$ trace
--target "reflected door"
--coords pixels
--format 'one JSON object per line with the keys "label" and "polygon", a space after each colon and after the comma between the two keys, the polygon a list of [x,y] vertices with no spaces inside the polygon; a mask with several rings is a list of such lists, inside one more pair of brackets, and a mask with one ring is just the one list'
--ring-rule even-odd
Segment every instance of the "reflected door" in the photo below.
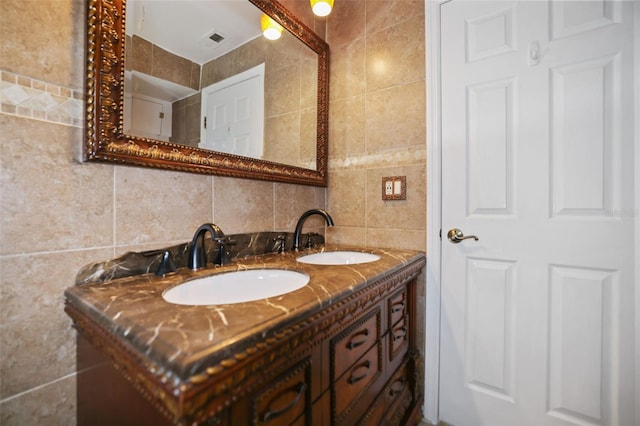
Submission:
{"label": "reflected door", "polygon": [[[634,417],[634,267],[639,255],[634,252],[634,192],[633,53],[633,2],[572,2],[468,2],[455,0],[442,5],[442,311],[440,391],[440,420],[453,425],[632,425],[640,421]],[[453,243],[447,240],[447,231],[456,228],[480,238]]]}
{"label": "reflected door", "polygon": [[263,144],[264,120],[264,64],[207,87],[202,92],[203,127],[201,132],[202,138],[199,147],[220,152],[262,159],[264,149]]}

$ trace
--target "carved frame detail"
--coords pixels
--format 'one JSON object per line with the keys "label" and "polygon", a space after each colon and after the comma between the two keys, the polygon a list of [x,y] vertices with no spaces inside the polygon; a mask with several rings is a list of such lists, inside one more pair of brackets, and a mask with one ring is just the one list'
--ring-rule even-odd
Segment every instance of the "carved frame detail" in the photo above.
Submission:
{"label": "carved frame detail", "polygon": [[197,173],[327,187],[329,72],[329,45],[295,17],[283,6],[275,0],[248,0],[269,15],[311,49],[318,54],[318,91],[316,161],[316,170],[309,169],[191,147],[145,138],[123,134],[124,68],[124,52],[126,0],[88,0],[86,83],[86,128],[83,155],[85,161],[111,162],[136,166],[142,166]]}

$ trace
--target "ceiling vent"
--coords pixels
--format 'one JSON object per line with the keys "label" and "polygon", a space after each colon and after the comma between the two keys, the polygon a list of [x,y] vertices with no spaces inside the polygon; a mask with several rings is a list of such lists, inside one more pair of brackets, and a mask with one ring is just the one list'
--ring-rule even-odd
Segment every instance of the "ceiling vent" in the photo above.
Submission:
{"label": "ceiling vent", "polygon": [[221,35],[217,33],[214,33],[210,35],[209,38],[210,39],[216,43],[220,43],[223,39],[224,41],[224,36]]}

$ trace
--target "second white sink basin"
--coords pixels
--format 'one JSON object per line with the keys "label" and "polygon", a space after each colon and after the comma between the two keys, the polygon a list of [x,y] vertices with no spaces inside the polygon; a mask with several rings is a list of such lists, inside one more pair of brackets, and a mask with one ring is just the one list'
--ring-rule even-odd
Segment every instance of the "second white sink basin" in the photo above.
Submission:
{"label": "second white sink basin", "polygon": [[163,295],[164,300],[170,303],[184,305],[210,305],[239,303],[253,301],[282,295],[299,289],[307,285],[309,281],[308,275],[294,271],[279,269],[254,269],[222,273],[186,282],[165,291]]}
{"label": "second white sink basin", "polygon": [[367,263],[380,259],[380,256],[374,254],[361,252],[349,251],[331,251],[327,252],[323,252],[311,254],[299,257],[296,261],[303,263],[319,265],[345,265]]}

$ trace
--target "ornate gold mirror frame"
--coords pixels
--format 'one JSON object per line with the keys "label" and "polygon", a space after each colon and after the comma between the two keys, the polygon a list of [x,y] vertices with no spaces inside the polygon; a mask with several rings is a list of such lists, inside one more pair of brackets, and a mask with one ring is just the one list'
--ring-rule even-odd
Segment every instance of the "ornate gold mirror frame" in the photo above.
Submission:
{"label": "ornate gold mirror frame", "polygon": [[248,0],[284,27],[318,55],[318,84],[316,170],[303,168],[169,143],[157,140],[123,134],[125,7],[125,0],[88,0],[86,136],[84,146],[84,161],[112,162],[129,165],[153,167],[179,171],[320,186],[327,186],[328,100],[329,45],[275,0]]}

